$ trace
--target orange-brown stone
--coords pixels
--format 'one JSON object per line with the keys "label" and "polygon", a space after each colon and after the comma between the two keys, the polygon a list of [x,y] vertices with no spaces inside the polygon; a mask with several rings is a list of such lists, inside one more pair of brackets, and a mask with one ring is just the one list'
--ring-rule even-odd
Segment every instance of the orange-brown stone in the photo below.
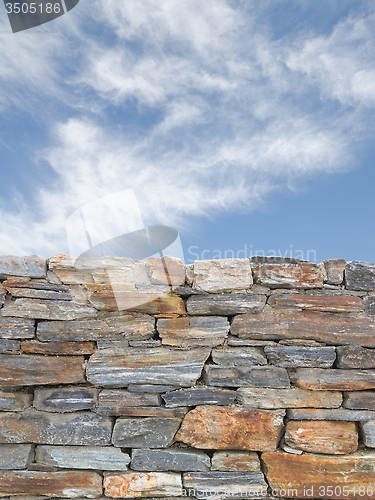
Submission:
{"label": "orange-brown stone", "polygon": [[31,354],[39,354],[62,355],[71,355],[75,356],[80,355],[89,355],[95,352],[96,347],[94,342],[45,342],[47,343],[39,342],[26,342],[21,345],[21,349],[24,353]]}
{"label": "orange-brown stone", "polygon": [[262,285],[274,287],[299,288],[323,288],[323,273],[317,264],[303,262],[298,263],[283,263],[279,264],[265,263],[253,263],[254,281]]}
{"label": "orange-brown stone", "polygon": [[110,475],[104,478],[104,482],[105,496],[113,498],[127,498],[150,497],[170,497],[182,495],[182,487],[181,474],[166,472],[151,472],[147,473],[139,472],[130,472],[124,474]]}

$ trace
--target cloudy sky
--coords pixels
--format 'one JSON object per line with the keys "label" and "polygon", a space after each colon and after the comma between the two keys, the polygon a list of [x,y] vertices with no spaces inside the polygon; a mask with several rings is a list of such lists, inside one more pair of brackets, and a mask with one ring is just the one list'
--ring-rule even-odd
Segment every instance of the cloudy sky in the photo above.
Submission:
{"label": "cloudy sky", "polygon": [[250,256],[256,252],[306,258],[318,261],[329,258],[375,261],[374,209],[375,103],[375,3],[371,0],[83,0],[68,14],[42,26],[12,35],[4,7],[0,9],[0,145],[1,165],[0,188],[0,254],[49,256],[58,252],[69,252],[66,228],[67,217],[86,205],[124,190],[133,189],[145,224],[174,226],[180,233],[187,263],[199,257]]}

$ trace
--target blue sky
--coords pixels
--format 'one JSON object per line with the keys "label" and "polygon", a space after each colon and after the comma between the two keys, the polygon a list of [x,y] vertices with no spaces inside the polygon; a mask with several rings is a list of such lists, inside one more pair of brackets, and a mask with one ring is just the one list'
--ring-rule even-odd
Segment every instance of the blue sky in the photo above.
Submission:
{"label": "blue sky", "polygon": [[46,257],[59,252],[69,252],[65,223],[70,214],[89,203],[127,188],[134,189],[145,224],[171,225],[180,231],[186,262],[203,257],[248,256],[257,252],[308,258],[318,261],[329,258],[374,261],[374,211],[375,6],[373,1],[267,0],[82,0],[70,13],[42,26],[12,35],[5,10],[0,8],[0,144],[1,166],[0,189],[0,254],[38,254]]}

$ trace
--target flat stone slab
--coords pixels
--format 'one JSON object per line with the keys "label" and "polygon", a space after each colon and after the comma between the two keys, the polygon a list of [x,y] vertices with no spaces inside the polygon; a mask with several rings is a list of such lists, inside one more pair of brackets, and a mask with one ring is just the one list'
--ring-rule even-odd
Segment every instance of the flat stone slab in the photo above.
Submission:
{"label": "flat stone slab", "polygon": [[88,412],[84,412],[77,414],[58,414],[43,412],[32,410],[27,410],[21,413],[0,413],[0,443],[8,443],[12,444],[25,443],[64,445],[109,445],[111,436],[112,424],[110,419]]}
{"label": "flat stone slab", "polygon": [[37,464],[47,465],[52,467],[74,469],[118,470],[127,470],[130,460],[130,456],[119,449],[111,447],[89,446],[49,446],[41,445],[36,448],[35,460]]}
{"label": "flat stone slab", "polygon": [[165,448],[171,445],[174,440],[175,435],[181,423],[181,419],[175,418],[145,418],[141,419],[133,418],[119,418],[116,421],[113,431],[112,441],[114,446],[124,448]]}
{"label": "flat stone slab", "polygon": [[86,355],[90,355],[94,353],[96,349],[96,346],[94,342],[43,342],[31,341],[22,343],[21,348],[22,352],[29,354],[39,354],[62,355],[79,356]]}
{"label": "flat stone slab", "polygon": [[212,295],[204,295],[192,296],[188,298],[186,306],[189,315],[196,315],[231,316],[246,313],[252,313],[263,309],[266,302],[266,297],[261,295],[239,294],[220,294]]}
{"label": "flat stone slab", "polygon": [[125,390],[105,390],[100,392],[99,396],[98,405],[95,411],[102,415],[108,415],[119,416],[123,415],[123,411],[130,407],[160,406],[161,402],[159,394],[136,393]]}
{"label": "flat stone slab", "polygon": [[241,365],[267,365],[267,359],[262,348],[258,347],[253,347],[231,348],[226,347],[222,348],[213,349],[211,354],[213,362],[220,365],[232,365],[236,366]]}
{"label": "flat stone slab", "polygon": [[343,407],[350,409],[357,409],[370,410],[375,411],[375,392],[371,391],[358,391],[356,392],[346,392],[344,395],[344,400]]}
{"label": "flat stone slab", "polygon": [[5,256],[0,256],[0,275],[5,277],[10,276],[21,276],[33,278],[42,278],[46,277],[46,273],[47,269],[46,264],[46,260],[40,257],[34,255],[32,256],[23,257]]}
{"label": "flat stone slab", "polygon": [[0,389],[0,411],[21,411],[32,404],[33,395],[29,393],[19,392],[7,392]]}
{"label": "flat stone slab", "polygon": [[104,478],[104,492],[107,497],[115,498],[162,497],[182,496],[182,489],[181,474],[168,472],[148,472],[150,473],[137,472],[131,473],[130,472],[123,474],[109,475]]}
{"label": "flat stone slab", "polygon": [[35,321],[26,319],[0,317],[0,338],[7,339],[29,339],[35,337]]}
{"label": "flat stone slab", "polygon": [[338,368],[347,369],[368,369],[375,368],[375,349],[369,349],[363,348],[359,346],[339,346],[337,349],[337,356],[338,360],[337,365]]}
{"label": "flat stone slab", "polygon": [[173,391],[163,394],[162,398],[163,398],[167,407],[191,406],[206,405],[214,405],[227,406],[233,403],[236,398],[236,392],[231,390],[226,390],[217,388],[203,387],[195,387],[195,388],[176,390],[178,391]]}
{"label": "flat stone slab", "polygon": [[268,303],[275,307],[299,308],[312,311],[331,312],[356,312],[363,311],[365,307],[363,299],[355,296],[345,295],[326,295],[328,294],[317,295],[295,294],[290,293],[288,294],[281,294],[270,297]]}
{"label": "flat stone slab", "polygon": [[270,364],[287,368],[304,367],[309,367],[328,368],[332,367],[336,359],[336,351],[335,347],[315,347],[293,346],[283,346],[271,347],[265,346],[264,351]]}
{"label": "flat stone slab", "polygon": [[203,366],[210,353],[209,348],[199,348],[186,351],[180,351],[161,347],[162,348],[144,349],[131,348],[99,350],[91,357],[86,370],[87,379],[90,383],[105,386],[125,386],[129,384],[164,384],[177,385],[181,387],[191,387],[200,378]]}
{"label": "flat stone slab", "polygon": [[21,345],[20,341],[16,340],[2,339],[0,339],[0,353],[3,354],[14,354],[19,353],[21,346]]}
{"label": "flat stone slab", "polygon": [[217,451],[213,453],[211,469],[215,471],[234,472],[261,472],[260,461],[257,453],[249,451]]}
{"label": "flat stone slab", "polygon": [[45,388],[35,389],[33,407],[39,410],[57,412],[67,412],[90,409],[96,406],[98,395],[98,389],[90,387],[69,387],[65,388]]}
{"label": "flat stone slab", "polygon": [[0,470],[19,470],[26,469],[33,460],[34,456],[33,446],[30,444],[0,444]]}
{"label": "flat stone slab", "polygon": [[175,447],[166,449],[136,449],[132,450],[131,469],[138,471],[209,471],[211,463],[209,456],[200,450],[196,450]]}
{"label": "flat stone slab", "polygon": [[173,385],[164,385],[142,384],[129,384],[127,389],[131,392],[150,393],[157,393],[159,394],[164,393],[178,389],[180,387]]}
{"label": "flat stone slab", "polygon": [[340,370],[342,369],[327,370],[316,368],[298,368],[292,379],[296,386],[304,389],[313,390],[326,390],[349,391],[372,389],[375,388],[375,370]]}
{"label": "flat stone slab", "polygon": [[375,297],[373,296],[369,296],[371,297],[366,297],[364,301],[365,305],[365,310],[368,315],[374,316],[375,314]]}
{"label": "flat stone slab", "polygon": [[316,409],[303,408],[299,409],[288,409],[287,414],[288,418],[294,420],[326,420],[349,421],[355,421],[360,422],[375,419],[375,412],[363,410],[355,410],[336,408],[338,409]]}
{"label": "flat stone slab", "polygon": [[331,391],[312,391],[296,388],[284,389],[240,388],[237,391],[237,400],[243,405],[247,407],[265,409],[290,408],[339,408],[343,399],[341,392]]}
{"label": "flat stone slab", "polygon": [[244,365],[238,366],[212,365],[207,365],[204,369],[204,375],[207,385],[223,387],[259,387],[282,388],[290,388],[290,383],[288,374],[285,368],[269,366],[248,366]]}
{"label": "flat stone slab", "polygon": [[19,298],[5,306],[1,310],[1,315],[4,317],[15,317],[32,319],[61,320],[74,320],[86,318],[93,318],[97,316],[97,310],[89,306],[77,304],[72,302],[54,300],[56,301]]}
{"label": "flat stone slab", "polygon": [[[190,409],[185,407],[175,408],[168,408],[159,406],[155,407],[147,406],[149,407],[123,407],[120,409],[114,410],[115,416],[130,417],[146,417],[169,418],[177,418],[181,420],[186,414]],[[97,409],[93,410],[98,413]]]}
{"label": "flat stone slab", "polygon": [[276,346],[277,344],[276,342],[272,341],[263,340],[243,339],[239,339],[235,337],[229,337],[228,342],[227,340],[227,345],[231,347],[264,347],[268,345],[269,346]]}
{"label": "flat stone slab", "polygon": [[220,345],[222,345],[229,331],[230,326],[227,318],[217,317],[212,317],[199,316],[195,317],[188,317],[173,319],[159,319],[157,323],[157,329],[162,339],[163,345],[168,345],[178,347],[193,347],[206,346],[210,347]]}
{"label": "flat stone slab", "polygon": [[352,290],[359,290],[368,291],[375,290],[375,264],[366,262],[358,261],[347,262],[345,269],[345,285],[347,289]]}
{"label": "flat stone slab", "polygon": [[375,448],[375,419],[365,422],[361,422],[360,424],[361,432],[363,436],[364,445],[370,448]]}
{"label": "flat stone slab", "polygon": [[342,283],[344,279],[344,272],[346,263],[345,259],[332,259],[323,261],[323,264],[326,272],[327,278],[327,284],[338,285]]}
{"label": "flat stone slab", "polygon": [[247,409],[235,407],[230,408],[210,406],[200,406],[188,413],[184,419],[181,427],[175,439],[200,449],[263,451],[275,450],[282,427],[285,410],[272,411]]}
{"label": "flat stone slab", "polygon": [[149,257],[146,262],[146,267],[152,284],[174,286],[184,285],[185,281],[185,266],[181,260],[170,256],[164,256],[159,259]]}
{"label": "flat stone slab", "polygon": [[253,263],[254,279],[255,283],[270,287],[303,288],[323,288],[323,272],[317,264],[302,262],[298,263],[282,263],[278,264],[268,263]]}
{"label": "flat stone slab", "polygon": [[6,286],[6,290],[15,298],[19,298],[38,299],[47,300],[70,301],[74,299],[73,295],[69,293],[56,291],[22,287],[20,288],[13,286]]}
{"label": "flat stone slab", "polygon": [[204,291],[212,293],[223,292],[235,290],[244,290],[250,288],[253,283],[252,273],[249,259],[244,259],[234,258],[232,259],[202,260],[194,262],[193,269],[193,289]]}

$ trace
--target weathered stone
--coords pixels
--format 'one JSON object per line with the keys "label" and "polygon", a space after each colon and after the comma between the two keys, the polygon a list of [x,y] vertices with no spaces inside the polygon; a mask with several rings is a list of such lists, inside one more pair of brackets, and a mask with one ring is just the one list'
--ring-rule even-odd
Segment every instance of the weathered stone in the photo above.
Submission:
{"label": "weathered stone", "polygon": [[97,348],[100,349],[109,349],[129,347],[129,342],[127,341],[119,341],[115,340],[111,341],[104,341],[98,340],[97,343]]}
{"label": "weathered stone", "polygon": [[26,469],[33,460],[34,453],[33,452],[33,446],[30,444],[0,444],[0,470],[19,470]]}
{"label": "weathered stone", "polygon": [[200,450],[194,450],[183,448],[173,447],[166,449],[133,449],[132,454],[131,469],[139,471],[210,471],[210,457]]}
{"label": "weathered stone", "polygon": [[61,357],[39,356],[0,355],[0,384],[4,387],[36,385],[81,383],[85,381],[83,364],[84,362],[84,357]]}
{"label": "weathered stone", "polygon": [[237,472],[241,471],[252,472],[259,472],[261,471],[259,458],[256,452],[244,451],[216,451],[213,455],[211,469],[216,471]]}
{"label": "weathered stone", "polygon": [[85,412],[77,414],[58,414],[43,412],[32,410],[27,410],[21,413],[8,413],[0,414],[0,443],[29,443],[63,445],[108,445],[110,441],[112,424],[110,419],[99,416],[92,413]]}
{"label": "weathered stone", "polygon": [[31,405],[33,398],[32,394],[20,392],[7,392],[0,390],[0,411],[21,411],[27,407]]}
{"label": "weathered stone", "polygon": [[94,308],[84,305],[77,304],[66,301],[57,301],[26,299],[20,298],[9,304],[4,306],[1,311],[2,316],[7,316],[34,319],[63,320],[72,320],[86,318],[92,318],[97,316],[97,312]]}
{"label": "weathered stone", "polygon": [[152,258],[148,258],[146,262],[146,267],[152,284],[156,284],[173,286],[183,285],[185,282],[185,267],[181,260],[170,256],[164,256],[160,259]]}
{"label": "weathered stone", "polygon": [[326,345],[325,343],[316,341],[315,340],[295,339],[283,339],[285,340],[281,340],[277,343],[273,343],[275,347],[280,346],[293,346],[312,347],[325,347]]}
{"label": "weathered stone", "polygon": [[99,397],[98,407],[96,408],[96,412],[102,415],[112,415],[119,416],[124,414],[121,412],[129,407],[138,407],[157,406],[161,403],[159,395],[157,394],[136,393],[125,390],[107,390],[100,392]]}
{"label": "weathered stone", "polygon": [[189,406],[208,405],[214,405],[227,406],[233,403],[236,397],[236,393],[235,391],[220,389],[205,387],[196,387],[189,389],[185,389],[169,392],[162,396],[167,407]]}
{"label": "weathered stone", "polygon": [[151,340],[133,341],[129,341],[129,347],[146,348],[161,347],[162,343],[160,340],[150,339]]}
{"label": "weathered stone", "polygon": [[13,354],[19,352],[21,345],[20,341],[14,340],[4,339],[0,339],[0,353],[3,354]]}
{"label": "weathered stone", "polygon": [[176,441],[181,441],[197,448],[223,450],[227,449],[236,450],[268,451],[276,449],[277,442],[282,428],[285,411],[281,410],[273,411],[247,409],[235,407],[230,408],[213,406],[200,406],[188,413],[184,419],[181,427],[176,436]]}
{"label": "weathered stone", "polygon": [[366,421],[375,419],[375,412],[363,410],[355,410],[336,408],[338,409],[308,409],[302,408],[300,409],[290,409],[287,413],[288,418],[294,420],[325,420],[348,421]]}
{"label": "weathered stone", "polygon": [[46,260],[35,255],[24,257],[4,256],[0,256],[0,277],[15,276],[23,276],[33,278],[44,278],[46,275]]}
{"label": "weathered stone", "polygon": [[[341,456],[333,456],[318,454],[307,454],[297,455],[279,452],[262,454],[262,460],[265,465],[268,482],[274,492],[286,492],[280,496],[300,498],[328,498],[333,496],[328,491],[333,491],[334,499],[362,498],[369,500],[373,496],[366,494],[368,488],[375,489],[375,452],[362,451],[351,455]],[[359,487],[363,488],[363,496],[358,496]]]}
{"label": "weathered stone", "polygon": [[153,472],[145,473],[139,472],[137,473],[129,473],[106,476],[103,483],[106,497],[117,498],[160,497],[182,496],[182,488],[181,475],[177,473],[159,472]]}
{"label": "weathered stone", "polygon": [[37,329],[37,336],[40,341],[93,341],[97,340],[112,341],[145,340],[153,337],[155,326],[155,319],[151,316],[136,314],[127,314],[104,317],[94,320],[81,321],[39,322]]}
{"label": "weathered stone", "polygon": [[338,360],[337,365],[338,368],[347,369],[366,369],[375,368],[375,349],[369,349],[363,348],[359,346],[354,345],[352,346],[341,346],[337,348],[337,356]]}
{"label": "weathered stone", "polygon": [[12,318],[6,318],[0,317],[0,338],[9,339],[27,339],[35,337],[35,323],[33,320]]}
{"label": "weathered stone", "polygon": [[264,353],[262,348],[255,347],[233,348],[228,348],[226,347],[224,348],[213,349],[211,354],[213,362],[220,365],[232,365],[236,366],[241,365],[267,365],[267,359]]}
{"label": "weathered stone", "polygon": [[2,284],[4,288],[8,289],[15,288],[19,289],[21,288],[33,290],[38,290],[51,291],[65,293],[70,292],[71,287],[64,285],[51,283],[39,280],[33,281],[29,278],[20,278],[8,277]]}
{"label": "weathered stone", "polygon": [[342,283],[344,278],[344,273],[346,262],[344,259],[332,259],[323,261],[323,264],[326,272],[327,278],[327,283],[329,284],[338,285]]}
{"label": "weathered stone", "polygon": [[181,423],[181,419],[173,418],[146,418],[142,419],[130,418],[120,418],[116,420],[113,432],[112,441],[115,447],[136,448],[166,448],[172,444],[175,435]]}
{"label": "weathered stone", "polygon": [[365,309],[366,313],[372,316],[375,316],[375,297],[373,296],[369,296],[371,297],[366,297],[364,300],[365,305]]}
{"label": "weathered stone", "polygon": [[316,368],[298,368],[293,379],[292,379],[296,386],[304,389],[315,390],[327,390],[350,391],[371,389],[375,388],[375,370],[341,370],[337,369],[333,370],[328,370]]}
{"label": "weathered stone", "polygon": [[183,347],[206,346],[210,347],[223,344],[226,337],[229,331],[230,326],[227,318],[217,317],[188,317],[173,319],[160,319],[157,323],[157,329],[162,339],[163,345],[169,345],[179,347]]}
{"label": "weathered stone", "polygon": [[305,311],[298,311],[294,313],[286,312],[261,312],[236,316],[231,325],[231,333],[242,338],[250,338],[264,340],[293,339],[307,339],[319,341],[329,344],[336,345],[354,344],[370,347],[375,347],[375,320],[368,318],[339,315],[335,313],[317,313]]}
{"label": "weathered stone", "polygon": [[244,290],[250,288],[253,283],[250,261],[247,259],[232,258],[234,259],[203,260],[194,262],[194,275],[193,288],[199,290],[213,293],[237,290]]}
{"label": "weathered stone", "polygon": [[323,273],[318,265],[308,262],[300,262],[298,263],[282,263],[278,264],[266,263],[253,263],[254,279],[255,283],[271,287],[302,288],[323,288]]}
{"label": "weathered stone", "polygon": [[229,316],[246,313],[250,313],[262,310],[266,302],[266,296],[243,294],[219,294],[217,295],[201,295],[189,297],[187,301],[187,310],[189,315],[206,315],[221,316],[219,315]]}
{"label": "weathered stone", "polygon": [[151,393],[155,393],[159,394],[171,391],[178,389],[178,386],[172,385],[161,385],[143,384],[137,385],[139,384],[130,384],[128,387],[128,391],[132,392]]}
{"label": "weathered stone", "polygon": [[130,459],[129,455],[120,451],[118,448],[93,446],[47,446],[43,445],[36,448],[36,463],[60,468],[83,469],[110,470],[127,470]]}
{"label": "weathered stone", "polygon": [[2,307],[5,301],[5,291],[2,286],[0,282],[0,308]]}
{"label": "weathered stone", "polygon": [[69,301],[73,300],[73,296],[69,293],[61,292],[46,290],[42,290],[31,288],[24,288],[26,287],[19,288],[7,286],[6,288],[9,293],[15,298],[22,298],[35,299],[48,300]]}
{"label": "weathered stone", "polygon": [[317,295],[295,294],[288,293],[290,294],[283,294],[275,295],[270,298],[268,303],[273,306],[279,307],[296,308],[304,309],[313,311],[330,312],[358,312],[364,310],[364,300],[358,297],[347,295]]}
{"label": "weathered stone", "polygon": [[116,387],[131,384],[171,384],[183,387],[191,387],[200,378],[204,363],[210,354],[209,349],[205,348],[192,349],[188,351],[179,351],[162,347],[148,350],[132,348],[101,350],[91,357],[86,370],[87,379],[94,384]]}
{"label": "weathered stone", "polygon": [[345,271],[345,285],[347,289],[352,290],[359,290],[368,291],[375,290],[375,264],[366,262],[357,261],[353,261],[346,264]]}
{"label": "weathered stone", "polygon": [[331,368],[336,358],[336,351],[334,347],[308,347],[296,346],[298,347],[290,346],[279,346],[277,347],[265,347],[264,350],[270,363],[282,367],[310,367]]}
{"label": "weathered stone", "polygon": [[371,410],[375,411],[375,392],[371,391],[358,391],[356,392],[346,392],[344,395],[344,400],[343,407],[350,409],[358,409]]}
{"label": "weathered stone", "polygon": [[93,408],[97,402],[98,390],[91,387],[68,387],[66,388],[45,388],[35,389],[33,406],[37,409],[46,411],[59,412],[75,411],[89,409]]}
{"label": "weathered stone", "polygon": [[287,424],[284,438],[286,445],[308,452],[314,453],[331,454],[346,454],[353,453],[357,450],[358,444],[358,435],[355,422],[323,421],[291,421]]}
{"label": "weathered stone", "polygon": [[209,365],[204,368],[205,381],[208,385],[224,387],[259,387],[282,388],[290,388],[290,383],[286,368],[263,366],[249,366],[243,365],[239,366]]}
{"label": "weathered stone", "polygon": [[375,419],[365,422],[361,422],[360,425],[361,430],[363,437],[364,445],[370,448],[375,448]]}
{"label": "weathered stone", "polygon": [[74,471],[45,472],[25,471],[5,471],[0,473],[0,492],[1,496],[11,495],[12,500],[15,495],[21,495],[25,500],[34,495],[44,495],[49,497],[72,498],[84,497],[89,498],[95,498],[102,494],[102,479],[100,475],[94,472]]}
{"label": "weathered stone", "polygon": [[277,343],[273,341],[261,340],[243,339],[239,339],[235,337],[229,337],[228,341],[227,342],[228,346],[233,347],[264,347],[268,345],[269,346],[277,346]]}
{"label": "weathered stone", "polygon": [[21,349],[24,353],[31,354],[39,354],[62,355],[69,355],[76,356],[89,355],[94,353],[96,349],[94,342],[40,342],[32,341],[22,343]]}
{"label": "weathered stone", "polygon": [[121,408],[121,417],[145,417],[168,418],[175,418],[182,419],[186,414],[189,410],[189,408],[182,407],[180,408],[167,408],[159,406],[157,407],[125,407]]}
{"label": "weathered stone", "polygon": [[336,408],[340,407],[343,398],[341,393],[333,391],[310,391],[296,388],[284,389],[271,389],[241,388],[237,390],[237,399],[243,405],[250,408],[272,409],[281,408]]}

